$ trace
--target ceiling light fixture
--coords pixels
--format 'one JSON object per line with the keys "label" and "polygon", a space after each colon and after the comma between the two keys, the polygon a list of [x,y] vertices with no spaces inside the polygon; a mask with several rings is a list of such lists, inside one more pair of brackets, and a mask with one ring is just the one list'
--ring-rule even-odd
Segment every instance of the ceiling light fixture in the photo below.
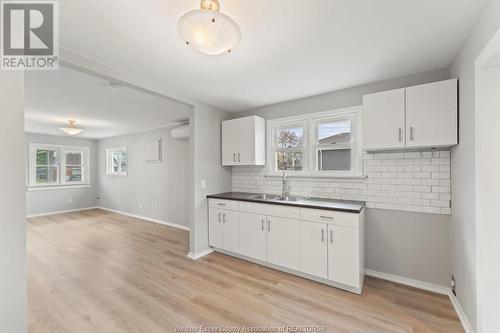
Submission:
{"label": "ceiling light fixture", "polygon": [[218,0],[201,0],[200,9],[191,11],[183,15],[178,22],[178,31],[186,44],[203,53],[209,55],[218,55],[226,52],[230,53],[239,43],[241,36],[241,30],[234,20],[224,14],[220,13],[220,6]]}
{"label": "ceiling light fixture", "polygon": [[73,136],[79,134],[84,131],[78,128],[77,128],[75,120],[68,120],[68,126],[63,128],[61,128],[59,129],[67,134]]}

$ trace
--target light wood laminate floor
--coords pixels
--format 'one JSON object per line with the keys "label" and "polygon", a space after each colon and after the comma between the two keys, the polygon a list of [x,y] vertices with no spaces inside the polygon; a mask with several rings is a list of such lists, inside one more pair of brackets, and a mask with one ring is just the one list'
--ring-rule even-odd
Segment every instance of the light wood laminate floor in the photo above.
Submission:
{"label": "light wood laminate floor", "polygon": [[188,232],[99,210],[91,210],[73,213],[33,218],[28,221],[29,332],[146,332],[175,332],[175,326],[261,326],[278,327],[290,325],[323,325],[328,332],[464,332],[448,297],[427,292],[378,279],[367,277],[362,295],[357,295],[241,260],[214,253],[196,261],[188,260]]}

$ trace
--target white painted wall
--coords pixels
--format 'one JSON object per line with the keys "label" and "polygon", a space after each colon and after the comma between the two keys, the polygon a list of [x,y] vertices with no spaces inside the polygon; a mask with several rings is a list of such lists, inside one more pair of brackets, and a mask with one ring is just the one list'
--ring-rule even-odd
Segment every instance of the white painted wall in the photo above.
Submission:
{"label": "white painted wall", "polygon": [[27,328],[27,293],[26,260],[26,214],[24,170],[20,166],[24,165],[25,160],[24,113],[24,73],[1,70],[0,75],[0,181],[1,185],[0,194],[0,210],[1,214],[0,223],[0,332],[13,332],[17,333],[26,332]]}
{"label": "white painted wall", "polygon": [[[106,139],[98,141],[98,171],[99,183],[98,206],[165,222],[188,227],[189,223],[189,140],[172,140],[170,133],[171,129],[169,127],[136,134]],[[123,177],[119,176],[108,176],[106,168],[106,149],[126,146],[128,150],[128,175]],[[149,163],[144,161],[144,147],[147,142],[162,139],[162,163]]]}
{"label": "white painted wall", "polygon": [[[54,188],[49,191],[26,191],[27,212],[27,216],[52,213],[61,211],[74,210],[95,207],[96,203],[98,183],[97,170],[97,140],[83,139],[76,137],[60,136],[56,136],[40,134],[26,133],[26,152],[25,156],[26,164],[26,185],[28,185],[29,151],[29,143],[35,143],[87,147],[91,150],[89,155],[90,163],[90,181],[92,185],[90,188],[83,188],[61,189]],[[70,203],[68,199],[72,199]]]}
{"label": "white painted wall", "polygon": [[475,144],[476,137],[475,128],[475,111],[474,62],[478,55],[493,35],[500,28],[500,0],[490,0],[484,9],[482,14],[457,55],[450,68],[451,77],[459,77],[459,145],[452,149],[451,170],[453,207],[452,212],[451,257],[452,265],[451,270],[456,279],[457,298],[473,328],[477,327],[476,313],[477,309],[476,292],[476,218],[475,203],[476,199],[475,188],[476,183],[475,174],[475,161],[476,157]]}
{"label": "white painted wall", "polygon": [[477,179],[476,188],[476,219],[477,239],[476,244],[477,272],[477,332],[500,332],[500,319],[498,315],[500,311],[500,225],[498,217],[498,206],[500,199],[500,139],[500,28],[477,59],[475,65],[476,87],[476,175]]}

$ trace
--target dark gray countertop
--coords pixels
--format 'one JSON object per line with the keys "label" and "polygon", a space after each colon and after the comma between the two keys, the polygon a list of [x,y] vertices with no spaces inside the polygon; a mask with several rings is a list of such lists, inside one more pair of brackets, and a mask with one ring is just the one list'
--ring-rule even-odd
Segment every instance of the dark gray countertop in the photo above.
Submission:
{"label": "dark gray countertop", "polygon": [[241,201],[270,204],[292,206],[306,208],[321,209],[355,213],[360,213],[365,206],[365,202],[361,201],[339,200],[316,198],[308,198],[301,201],[291,202],[253,198],[261,193],[231,192],[217,194],[208,195],[207,198]]}

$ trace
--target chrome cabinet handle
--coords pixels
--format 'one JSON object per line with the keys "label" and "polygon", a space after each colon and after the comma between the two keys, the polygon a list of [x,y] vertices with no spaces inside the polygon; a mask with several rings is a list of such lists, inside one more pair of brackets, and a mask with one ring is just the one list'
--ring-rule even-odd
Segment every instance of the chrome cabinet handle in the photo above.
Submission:
{"label": "chrome cabinet handle", "polygon": [[410,126],[410,140],[413,141],[414,141],[414,127],[412,126]]}
{"label": "chrome cabinet handle", "polygon": [[268,231],[271,231],[270,225],[271,221],[269,220],[267,221],[268,227]]}
{"label": "chrome cabinet handle", "polygon": [[330,243],[333,243],[333,230],[330,230]]}
{"label": "chrome cabinet handle", "polygon": [[233,153],[233,162],[236,162],[236,153]]}
{"label": "chrome cabinet handle", "polygon": [[333,217],[329,216],[320,216],[320,218],[326,219],[333,220]]}
{"label": "chrome cabinet handle", "polygon": [[218,222],[221,222],[221,213],[218,213]]}
{"label": "chrome cabinet handle", "polygon": [[321,242],[324,242],[324,229],[321,229]]}
{"label": "chrome cabinet handle", "polygon": [[224,203],[219,203],[216,205],[221,206],[226,206],[226,204]]}
{"label": "chrome cabinet handle", "polygon": [[261,230],[264,230],[264,219],[262,219],[261,222]]}
{"label": "chrome cabinet handle", "polygon": [[223,223],[226,223],[226,214],[223,214]]}
{"label": "chrome cabinet handle", "polygon": [[241,162],[240,155],[240,153],[238,153],[238,162]]}
{"label": "chrome cabinet handle", "polygon": [[398,130],[398,136],[399,142],[402,142],[402,130],[400,127]]}

